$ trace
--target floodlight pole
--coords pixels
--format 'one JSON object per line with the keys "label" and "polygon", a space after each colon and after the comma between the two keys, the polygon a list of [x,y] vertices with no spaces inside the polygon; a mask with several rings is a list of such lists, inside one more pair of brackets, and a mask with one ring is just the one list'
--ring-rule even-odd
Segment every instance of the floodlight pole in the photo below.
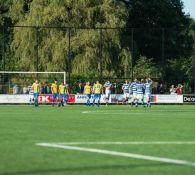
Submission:
{"label": "floodlight pole", "polygon": [[5,61],[6,63],[5,58],[5,22],[3,25],[3,48],[2,46],[3,50],[2,48],[3,52],[3,69],[5,72]]}
{"label": "floodlight pole", "polygon": [[71,43],[70,39],[71,35],[70,37],[70,29],[71,31],[70,23],[70,14],[72,9],[69,5],[67,8],[68,18],[68,26],[69,24],[68,31],[68,81],[70,85],[70,79],[71,69],[71,65],[70,50],[70,41]]}
{"label": "floodlight pole", "polygon": [[164,62],[165,58],[164,60],[165,56],[165,30],[166,29],[162,28],[162,64],[164,67]]}
{"label": "floodlight pole", "polygon": [[39,69],[38,63],[39,65],[38,61],[39,63],[39,53],[38,48],[39,42],[38,44],[39,40],[39,34],[38,29],[40,28],[36,27],[36,70],[38,73]]}
{"label": "floodlight pole", "polygon": [[71,68],[71,64],[70,51],[70,26],[68,29],[68,73],[69,71],[68,76],[68,81],[70,85],[70,78]]}
{"label": "floodlight pole", "polygon": [[102,29],[100,29],[100,81],[102,81],[102,75],[103,67],[102,69],[103,63],[103,58],[102,49],[102,45],[103,37],[102,39],[103,32],[102,34]]}
{"label": "floodlight pole", "polygon": [[131,28],[131,78],[132,80],[130,81],[133,81],[133,67],[134,53],[134,28]]}

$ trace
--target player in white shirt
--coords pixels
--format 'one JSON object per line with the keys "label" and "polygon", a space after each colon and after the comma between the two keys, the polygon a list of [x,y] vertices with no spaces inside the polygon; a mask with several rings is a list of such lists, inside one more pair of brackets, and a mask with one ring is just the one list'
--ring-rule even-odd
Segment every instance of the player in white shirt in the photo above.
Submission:
{"label": "player in white shirt", "polygon": [[130,96],[129,92],[130,90],[130,85],[128,81],[129,80],[125,80],[125,82],[122,86],[122,90],[124,95],[124,102],[128,103],[128,100]]}
{"label": "player in white shirt", "polygon": [[105,90],[106,102],[106,106],[108,106],[109,101],[111,93],[111,89],[112,85],[110,82],[111,81],[107,81],[104,85]]}
{"label": "player in white shirt", "polygon": [[138,81],[136,85],[137,91],[137,100],[135,106],[137,107],[139,103],[139,101],[142,101],[143,104],[144,89],[144,84],[140,82],[142,81]]}
{"label": "player in white shirt", "polygon": [[151,100],[152,86],[153,81],[149,78],[147,78],[146,81],[145,85],[145,89],[146,103],[146,107],[151,107],[150,100]]}
{"label": "player in white shirt", "polygon": [[130,87],[132,95],[133,103],[135,106],[137,103],[137,80],[136,77],[132,83],[131,83]]}
{"label": "player in white shirt", "polygon": [[145,108],[144,103],[144,96],[146,87],[145,86],[145,80],[143,79],[141,79],[142,88],[143,92],[142,100],[142,104]]}
{"label": "player in white shirt", "polygon": [[33,87],[32,86],[28,86],[29,96],[29,104],[31,105],[33,103],[34,99],[34,95],[32,94],[34,94]]}

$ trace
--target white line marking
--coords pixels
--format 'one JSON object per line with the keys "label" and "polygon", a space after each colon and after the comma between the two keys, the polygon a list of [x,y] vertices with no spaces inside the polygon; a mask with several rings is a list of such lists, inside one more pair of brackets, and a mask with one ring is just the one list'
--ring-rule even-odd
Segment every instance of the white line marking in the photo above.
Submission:
{"label": "white line marking", "polygon": [[[141,112],[136,112],[132,111],[126,112],[120,112],[122,113],[109,111],[105,112],[104,110],[104,112],[96,111],[84,111],[80,113],[85,114],[102,115],[114,115],[112,116],[116,115],[120,117],[122,115],[133,117],[137,117],[141,118],[139,117],[146,118],[153,117],[157,118],[157,117],[161,118],[159,117],[166,118],[170,118],[174,116],[175,120],[178,116],[178,118],[193,118],[195,117],[191,115],[187,116],[182,113],[171,113],[171,115],[170,116],[165,113],[146,113],[145,111]],[[145,116],[145,114],[149,114],[149,116]],[[89,116],[92,117],[94,116]]]}
{"label": "white line marking", "polygon": [[149,142],[145,141],[139,141],[123,142],[107,142],[101,141],[103,142],[66,142],[56,143],[52,143],[50,144],[55,144],[72,145],[194,145],[195,143],[195,141],[147,141]]}
{"label": "white line marking", "polygon": [[132,113],[136,113],[134,114],[140,113],[142,114],[147,112],[150,113],[152,112],[156,114],[158,112],[172,113],[176,113],[179,114],[183,112],[189,113],[193,113],[195,111],[193,110],[186,110],[188,111],[180,110],[172,110],[174,111],[168,110],[153,110],[145,108],[139,108],[138,110],[138,108],[134,110],[135,109],[128,108],[130,109],[118,110],[90,110],[80,112],[82,113],[111,113],[115,112],[113,113],[125,112],[130,114]]}
{"label": "white line marking", "polygon": [[101,113],[114,112],[130,112],[126,110],[100,110],[98,111],[82,111],[82,113]]}
{"label": "white line marking", "polygon": [[88,148],[81,147],[69,146],[61,145],[57,144],[43,143],[39,143],[36,145],[40,146],[47,147],[59,148],[67,150],[71,150],[87,152],[95,153],[99,154],[103,154],[115,156],[124,157],[132,158],[146,160],[162,162],[172,164],[182,165],[195,166],[195,162],[192,162],[184,160],[171,159],[162,157],[146,156],[148,155],[137,154],[121,152],[105,150],[100,149]]}
{"label": "white line marking", "polygon": [[[105,112],[106,111],[83,111],[82,114],[94,114],[99,115],[99,114],[103,115],[101,114],[112,115],[121,115],[132,114],[129,112],[121,112],[123,113],[109,111]],[[144,113],[139,113],[142,114]]]}

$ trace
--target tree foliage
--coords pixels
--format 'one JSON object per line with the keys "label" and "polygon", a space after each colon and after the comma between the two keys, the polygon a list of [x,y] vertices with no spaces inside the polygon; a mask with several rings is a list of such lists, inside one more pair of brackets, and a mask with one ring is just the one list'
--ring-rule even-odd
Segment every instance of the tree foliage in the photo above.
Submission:
{"label": "tree foliage", "polygon": [[0,68],[4,68],[5,66],[5,62],[9,62],[9,49],[8,47],[11,41],[11,33],[9,29],[8,28],[9,25],[11,25],[11,19],[9,15],[9,9],[11,4],[11,0],[4,0],[0,1]]}
{"label": "tree foliage", "polygon": [[[182,80],[187,82],[194,69],[186,69],[181,65],[194,64],[193,53],[193,43],[194,29],[193,20],[183,12],[184,6],[182,0],[87,0],[7,0],[0,1],[0,45],[1,49],[0,58],[0,66],[3,70],[3,57],[8,70],[45,71],[71,71],[73,76],[96,77],[100,76],[117,78],[126,77],[132,77],[132,75],[149,76],[157,77],[161,79],[169,75],[170,79],[166,81],[176,78],[178,67],[182,74]],[[20,26],[34,26],[32,27],[10,27],[11,25]],[[108,29],[110,28],[119,28],[117,29]],[[44,28],[40,26],[48,26]]]}
{"label": "tree foliage", "polygon": [[136,78],[145,78],[152,77],[158,79],[162,76],[161,71],[157,68],[153,62],[153,60],[152,59],[148,59],[145,57],[140,57],[139,61],[138,59],[134,68],[134,75],[135,75],[139,76]]}
{"label": "tree foliage", "polygon": [[[191,35],[189,35],[190,25],[190,17],[183,12],[184,6],[182,0],[157,0],[159,1],[153,0],[129,0],[127,5],[129,13],[129,18],[126,26],[135,28],[134,33],[134,38],[136,42],[138,50],[137,51],[137,56],[142,55],[150,58],[154,58],[155,63],[160,63],[161,59],[172,59],[185,57],[189,57],[191,53],[192,49],[193,41]],[[164,43],[164,49],[165,53],[164,58],[162,58],[162,53],[163,41]]]}
{"label": "tree foliage", "polygon": [[[39,70],[59,71],[64,69],[67,71],[71,66],[73,74],[81,74],[86,75],[93,66],[92,76],[98,75],[100,71],[100,66],[104,67],[104,75],[117,75],[118,71],[117,64],[124,65],[120,63],[119,54],[122,53],[120,39],[120,31],[116,30],[105,31],[95,30],[86,30],[80,29],[72,30],[61,28],[40,29],[36,28],[32,29],[26,28],[15,28],[14,33],[14,38],[12,44],[12,48],[15,54],[16,59],[18,60],[20,69],[31,70],[36,70],[37,58],[38,53],[39,66],[38,64]],[[86,28],[107,27],[125,27],[127,14],[125,5],[121,2],[114,2],[110,0],[94,1],[87,0],[74,2],[74,0],[64,1],[53,1],[35,0],[28,3],[29,9],[25,14],[22,10],[25,2],[21,0],[14,2],[11,8],[11,16],[17,25],[46,26],[71,26],[79,28],[88,27]],[[71,39],[71,63],[68,58],[69,34]],[[102,64],[100,65],[101,60],[100,51],[100,47],[102,47]],[[38,46],[39,53],[35,52]],[[104,42],[100,41],[102,36]],[[38,39],[36,38],[38,34]],[[113,54],[114,51],[116,55]]]}

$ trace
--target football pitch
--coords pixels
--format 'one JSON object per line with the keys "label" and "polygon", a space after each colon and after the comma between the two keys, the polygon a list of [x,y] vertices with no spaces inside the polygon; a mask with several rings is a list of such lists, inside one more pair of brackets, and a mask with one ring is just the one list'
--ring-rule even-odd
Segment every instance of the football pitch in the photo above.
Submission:
{"label": "football pitch", "polygon": [[195,106],[175,105],[153,106],[149,108],[140,107],[136,108],[125,105],[102,106],[98,107],[75,106],[67,106],[63,108],[47,106],[41,106],[35,109],[33,106],[11,105],[0,106],[0,175],[85,175],[166,175],[190,175],[195,174]]}

